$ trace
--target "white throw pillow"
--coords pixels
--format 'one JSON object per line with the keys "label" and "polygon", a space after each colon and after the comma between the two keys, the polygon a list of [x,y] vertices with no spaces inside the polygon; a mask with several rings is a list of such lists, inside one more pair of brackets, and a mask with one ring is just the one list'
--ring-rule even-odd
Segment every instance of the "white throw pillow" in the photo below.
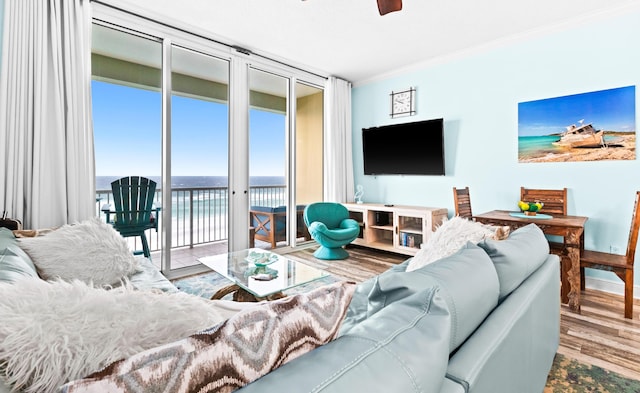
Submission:
{"label": "white throw pillow", "polygon": [[429,264],[435,261],[451,255],[458,251],[468,242],[472,242],[476,244],[487,238],[499,240],[504,239],[509,235],[509,227],[497,227],[483,224],[457,216],[449,220],[445,220],[436,230],[429,239],[411,260],[407,266],[406,271],[412,271]]}
{"label": "white throw pillow", "polygon": [[124,238],[112,227],[97,218],[93,218],[73,225],[65,225],[45,235],[31,238],[19,238],[19,246],[29,254],[41,277],[47,280],[59,279],[68,280],[76,279],[99,286],[118,284],[121,280],[137,271],[137,262]]}
{"label": "white throw pillow", "polygon": [[16,388],[27,393],[44,393],[56,391],[59,386],[69,381],[84,377],[103,368],[114,361],[128,357],[142,351],[181,339],[222,322],[225,318],[215,309],[216,302],[183,293],[163,293],[135,290],[128,285],[110,290],[92,287],[80,281],[45,281],[26,277],[12,284],[0,284],[0,375],[0,380],[5,379]]}

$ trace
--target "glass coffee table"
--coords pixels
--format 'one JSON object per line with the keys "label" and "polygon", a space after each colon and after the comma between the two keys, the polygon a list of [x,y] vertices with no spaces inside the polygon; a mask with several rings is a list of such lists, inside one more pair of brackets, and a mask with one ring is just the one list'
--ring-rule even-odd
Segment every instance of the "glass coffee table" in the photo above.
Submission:
{"label": "glass coffee table", "polygon": [[284,297],[283,291],[330,275],[326,272],[312,267],[300,262],[289,259],[284,256],[261,249],[252,248],[246,250],[199,258],[198,261],[230,280],[232,284],[218,290],[210,299],[220,299],[228,294],[233,293],[233,301],[252,301],[273,300]]}

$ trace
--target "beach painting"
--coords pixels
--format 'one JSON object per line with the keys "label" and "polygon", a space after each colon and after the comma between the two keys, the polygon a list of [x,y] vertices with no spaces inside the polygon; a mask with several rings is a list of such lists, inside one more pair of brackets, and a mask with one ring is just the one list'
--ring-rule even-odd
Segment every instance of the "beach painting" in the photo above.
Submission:
{"label": "beach painting", "polygon": [[615,160],[635,160],[636,127],[635,116],[635,86],[624,87],[518,103],[518,163]]}

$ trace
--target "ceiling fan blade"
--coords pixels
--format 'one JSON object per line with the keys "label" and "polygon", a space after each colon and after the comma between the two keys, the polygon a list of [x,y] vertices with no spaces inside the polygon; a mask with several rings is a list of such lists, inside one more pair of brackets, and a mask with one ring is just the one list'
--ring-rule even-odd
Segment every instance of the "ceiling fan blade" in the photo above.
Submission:
{"label": "ceiling fan blade", "polygon": [[384,15],[391,12],[398,11],[402,9],[402,0],[377,0],[380,15]]}

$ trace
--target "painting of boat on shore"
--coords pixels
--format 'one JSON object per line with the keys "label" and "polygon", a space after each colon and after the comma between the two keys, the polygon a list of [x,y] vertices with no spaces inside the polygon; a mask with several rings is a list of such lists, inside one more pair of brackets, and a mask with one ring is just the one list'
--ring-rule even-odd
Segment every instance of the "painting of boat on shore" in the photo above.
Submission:
{"label": "painting of boat on shore", "polygon": [[636,160],[635,85],[618,88],[518,103],[518,162],[524,163],[541,162],[592,161],[609,160]]}

